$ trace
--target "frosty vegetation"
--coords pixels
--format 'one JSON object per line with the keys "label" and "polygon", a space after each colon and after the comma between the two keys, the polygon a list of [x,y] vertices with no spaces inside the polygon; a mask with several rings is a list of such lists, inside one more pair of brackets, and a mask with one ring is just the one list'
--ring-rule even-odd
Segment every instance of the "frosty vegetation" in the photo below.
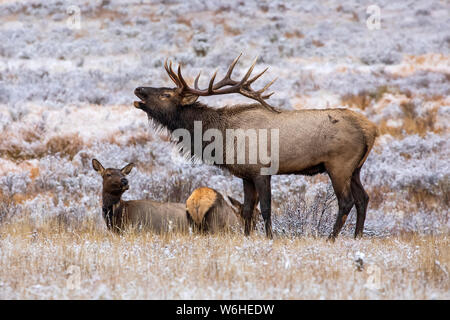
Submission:
{"label": "frosty vegetation", "polygon": [[[120,167],[132,161],[137,165],[130,175],[130,189],[123,198],[184,202],[195,188],[206,185],[243,201],[241,181],[218,168],[185,162],[172,147],[166,133],[155,131],[143,113],[132,106],[134,88],[142,85],[173,86],[161,65],[167,56],[182,64],[189,81],[200,71],[209,76],[217,67],[221,73],[234,57],[243,52],[242,60],[236,70],[242,72],[255,56],[259,56],[256,72],[269,65],[266,79],[279,78],[272,87],[275,92],[271,104],[287,109],[346,107],[362,113],[379,125],[381,135],[362,170],[362,179],[370,198],[364,236],[375,239],[414,233],[423,236],[449,235],[450,144],[450,22],[448,18],[449,5],[443,1],[378,1],[382,13],[381,29],[371,31],[366,28],[366,5],[359,2],[319,3],[312,1],[207,1],[50,1],[5,1],[0,4],[0,232],[0,248],[12,245],[5,231],[21,221],[29,222],[31,230],[38,230],[50,220],[67,230],[77,232],[90,220],[99,231],[105,229],[100,206],[101,180],[91,167],[91,159],[95,157],[108,167]],[[291,176],[274,176],[272,186],[273,227],[276,235],[284,241],[294,241],[299,237],[323,237],[330,232],[338,207],[327,175],[313,177]],[[246,101],[244,97],[231,95],[199,99],[213,107]],[[73,28],[66,10],[71,5],[79,6],[81,12],[80,29]],[[352,236],[356,218],[353,210],[342,232],[343,239]],[[254,297],[252,288],[245,288],[237,297]],[[207,297],[209,288],[203,291],[179,297]],[[160,293],[159,297],[174,297],[171,293]],[[258,240],[255,245],[265,247],[264,241]],[[318,289],[316,297],[322,297],[325,293]],[[256,234],[263,235],[261,224]]]}

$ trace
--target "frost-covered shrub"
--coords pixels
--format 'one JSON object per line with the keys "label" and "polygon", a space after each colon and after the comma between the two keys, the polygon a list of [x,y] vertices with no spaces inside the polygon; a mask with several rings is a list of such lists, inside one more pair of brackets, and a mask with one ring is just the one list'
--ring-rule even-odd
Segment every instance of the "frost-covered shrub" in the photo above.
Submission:
{"label": "frost-covered shrub", "polygon": [[376,149],[370,154],[362,171],[365,181],[372,185],[382,186],[383,185],[387,186],[392,190],[401,190],[407,188],[416,189],[418,190],[423,189],[433,193],[441,194],[443,190],[439,187],[443,184],[448,185],[450,168],[447,160],[449,156],[448,138],[435,134],[430,133],[424,139],[417,135],[412,135],[400,140],[389,139],[388,143],[383,144],[379,153]]}
{"label": "frost-covered shrub", "polygon": [[290,195],[289,199],[281,204],[278,215],[274,215],[273,222],[273,228],[278,234],[282,234],[290,236],[324,236],[330,234],[334,221],[337,207],[333,190],[331,184],[318,183],[311,197],[305,194],[298,194],[294,196]]}
{"label": "frost-covered shrub", "polygon": [[[6,23],[0,35],[0,59],[13,59],[2,72],[0,102],[18,102],[22,99],[59,105],[69,102],[74,103],[114,104],[131,102],[133,88],[149,79],[160,79],[163,59],[169,55],[177,61],[194,68],[223,66],[224,52],[234,57],[245,48],[244,56],[261,56],[260,62],[288,70],[290,79],[302,78],[302,68],[295,59],[324,57],[326,61],[340,62],[357,58],[375,70],[380,67],[399,63],[403,54],[418,55],[430,52],[448,52],[449,48],[445,33],[439,31],[447,29],[445,19],[415,13],[430,12],[437,13],[445,11],[444,5],[430,3],[419,9],[386,2],[381,7],[392,7],[394,13],[383,11],[382,30],[369,31],[363,22],[366,7],[362,4],[347,1],[333,7],[305,2],[285,3],[260,3],[256,1],[235,1],[225,4],[215,1],[196,1],[187,3],[182,1],[156,2],[149,6],[145,3],[112,2],[107,5],[85,1],[77,2],[81,12],[81,31],[67,27],[67,7],[74,4],[66,1],[6,3],[0,5],[1,16],[7,18],[17,14],[21,23]],[[445,74],[432,75],[425,72],[417,78],[392,80],[402,89],[418,90],[426,94],[445,94],[449,87],[441,82]],[[339,73],[329,74],[316,84],[319,88],[330,87],[333,91],[369,89],[365,72],[349,72],[338,82]],[[99,15],[102,26],[95,32],[84,33]],[[278,88],[280,96],[292,94],[290,85]],[[153,17],[149,21],[135,16],[136,7],[144,15]],[[405,24],[406,19],[396,19],[390,16],[401,12],[402,17],[415,17]],[[314,69],[315,74],[323,72],[322,61]],[[104,12],[112,14],[114,19],[102,18]]]}
{"label": "frost-covered shrub", "polygon": [[[68,129],[49,120],[61,120],[79,107],[95,105],[96,110],[120,104],[132,106],[134,88],[141,85],[174,86],[162,67],[167,56],[182,65],[188,83],[202,69],[200,86],[204,88],[216,68],[220,77],[234,57],[244,52],[234,74],[236,79],[243,76],[254,57],[259,56],[255,73],[270,65],[269,71],[253,86],[258,89],[271,78],[280,77],[271,88],[276,94],[269,99],[271,104],[289,109],[297,98],[316,97],[320,100],[316,107],[326,107],[324,95],[334,95],[337,101],[347,95],[368,97],[360,111],[378,124],[385,122],[401,130],[407,111],[409,120],[426,118],[432,108],[435,123],[418,135],[403,134],[395,139],[385,135],[379,138],[362,171],[363,184],[372,194],[395,193],[397,202],[404,204],[406,198],[422,192],[438,199],[438,206],[448,202],[448,117],[446,101],[450,88],[444,62],[450,51],[448,34],[441,32],[449,27],[445,3],[420,1],[415,4],[382,0],[378,4],[382,9],[382,29],[370,31],[365,24],[366,4],[347,1],[329,5],[308,1],[181,1],[177,0],[144,2],[140,1],[77,1],[81,14],[81,30],[73,29],[67,26],[67,6],[75,4],[69,1],[51,0],[0,3],[0,17],[3,23],[0,38],[0,128],[3,138],[0,142],[0,155],[2,159],[1,193],[9,202],[2,203],[2,211],[58,217],[62,224],[74,224],[93,215],[100,218],[101,179],[91,166],[91,159],[95,157],[107,166],[120,167],[129,162],[137,163],[130,176],[130,190],[123,195],[125,199],[152,199],[158,201],[184,201],[192,190],[200,186],[209,186],[243,201],[242,181],[215,167],[179,161],[173,154],[171,145],[134,118],[111,123],[106,112],[101,126],[75,128],[83,140],[71,145],[61,132]],[[312,178],[296,176],[276,176],[271,179],[273,208],[281,214],[274,216],[274,226],[280,233],[325,235],[334,221],[335,210],[327,209],[326,220],[317,220],[328,187]],[[399,218],[397,203],[378,201],[376,210],[370,207],[365,229],[371,236],[404,230],[436,230],[448,223],[448,215],[441,214],[442,208],[424,209],[418,205],[413,214]],[[202,102],[216,107],[250,100],[238,95],[199,98]],[[394,100],[395,94],[412,96],[408,106]],[[382,109],[375,108],[381,97],[393,100]],[[109,126],[116,127],[110,139],[100,132]],[[14,202],[11,197],[25,193],[33,198]],[[422,65],[420,56],[429,54],[434,58]],[[417,65],[408,66],[406,57],[417,58]],[[351,227],[354,216],[352,212],[347,222]],[[140,139],[137,135],[146,135],[150,139]]]}
{"label": "frost-covered shrub", "polygon": [[0,187],[3,194],[7,196],[12,196],[19,193],[24,193],[26,192],[31,181],[28,172],[22,173],[23,172],[17,173],[13,172],[7,174],[4,176],[0,177]]}
{"label": "frost-covered shrub", "polygon": [[194,51],[196,55],[202,57],[206,56],[210,48],[210,44],[209,43],[210,39],[208,35],[204,33],[195,34],[192,40],[192,46]]}

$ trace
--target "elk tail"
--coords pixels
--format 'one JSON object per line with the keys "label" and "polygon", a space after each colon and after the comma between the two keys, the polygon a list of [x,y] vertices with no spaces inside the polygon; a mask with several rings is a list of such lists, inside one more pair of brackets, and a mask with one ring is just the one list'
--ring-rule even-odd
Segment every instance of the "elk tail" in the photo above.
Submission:
{"label": "elk tail", "polygon": [[361,168],[364,163],[366,160],[374,144],[376,137],[379,136],[379,131],[376,125],[372,122],[366,119],[358,118],[358,123],[362,131],[364,138],[365,146],[363,155],[357,167],[357,168]]}
{"label": "elk tail", "polygon": [[191,217],[195,224],[201,225],[203,221],[206,214],[214,204],[218,196],[216,191],[210,188],[203,187],[195,190],[189,197],[186,202],[186,208],[188,213]]}

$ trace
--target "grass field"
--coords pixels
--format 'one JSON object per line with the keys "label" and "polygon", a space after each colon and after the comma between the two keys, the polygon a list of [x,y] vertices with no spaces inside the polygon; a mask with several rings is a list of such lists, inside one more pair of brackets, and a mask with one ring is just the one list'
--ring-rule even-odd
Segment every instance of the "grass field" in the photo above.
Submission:
{"label": "grass field", "polygon": [[28,223],[3,226],[0,232],[0,299],[166,299],[308,299],[449,299],[448,271],[450,267],[449,236],[421,236],[410,234],[386,238],[367,238],[357,241],[345,236],[339,239],[332,245],[323,238],[303,237],[276,237],[272,242],[259,235],[246,238],[239,234],[224,234],[213,236],[170,234],[161,236],[148,233],[127,233],[120,237],[86,225],[80,232],[69,231],[56,222],[48,222],[38,230],[33,230]]}
{"label": "grass field", "polygon": [[[380,29],[370,31],[367,25],[367,3],[351,1],[228,1],[155,1],[127,0],[95,1],[42,1],[0,0],[0,299],[135,299],[139,298],[232,299],[450,299],[450,265],[450,129],[450,37],[449,2],[443,0],[377,1],[381,15]],[[327,175],[272,177],[273,241],[264,238],[261,225],[249,239],[239,233],[211,236],[171,234],[129,233],[119,236],[108,233],[101,215],[101,179],[90,163],[94,157],[107,167],[120,168],[130,162],[137,164],[129,176],[130,188],[122,198],[184,202],[193,190],[204,185],[243,201],[242,181],[217,167],[186,162],[175,150],[166,131],[156,131],[143,112],[133,107],[134,89],[142,85],[173,86],[162,65],[167,57],[180,64],[189,84],[202,69],[201,88],[218,67],[218,78],[223,76],[226,66],[242,51],[242,57],[235,70],[237,78],[259,56],[254,74],[270,66],[260,85],[277,76],[270,103],[283,109],[348,108],[364,115],[378,126],[380,135],[361,171],[361,180],[370,197],[363,240],[352,240],[356,214],[353,209],[336,243],[325,242],[337,214],[337,204]],[[239,95],[200,97],[199,101],[214,107],[251,101]]]}

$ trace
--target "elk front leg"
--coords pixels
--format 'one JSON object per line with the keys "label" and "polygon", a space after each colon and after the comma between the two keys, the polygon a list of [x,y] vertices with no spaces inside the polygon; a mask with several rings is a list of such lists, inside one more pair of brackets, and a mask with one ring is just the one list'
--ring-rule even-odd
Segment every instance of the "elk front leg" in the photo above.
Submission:
{"label": "elk front leg", "polygon": [[262,175],[255,178],[255,184],[257,192],[258,192],[261,211],[265,224],[266,236],[270,239],[274,238],[273,237],[271,219],[271,175]]}
{"label": "elk front leg", "polygon": [[244,231],[246,236],[249,236],[250,234],[252,222],[252,218],[255,204],[256,200],[256,191],[254,182],[248,179],[243,179],[244,191],[244,202],[243,213],[245,224]]}

